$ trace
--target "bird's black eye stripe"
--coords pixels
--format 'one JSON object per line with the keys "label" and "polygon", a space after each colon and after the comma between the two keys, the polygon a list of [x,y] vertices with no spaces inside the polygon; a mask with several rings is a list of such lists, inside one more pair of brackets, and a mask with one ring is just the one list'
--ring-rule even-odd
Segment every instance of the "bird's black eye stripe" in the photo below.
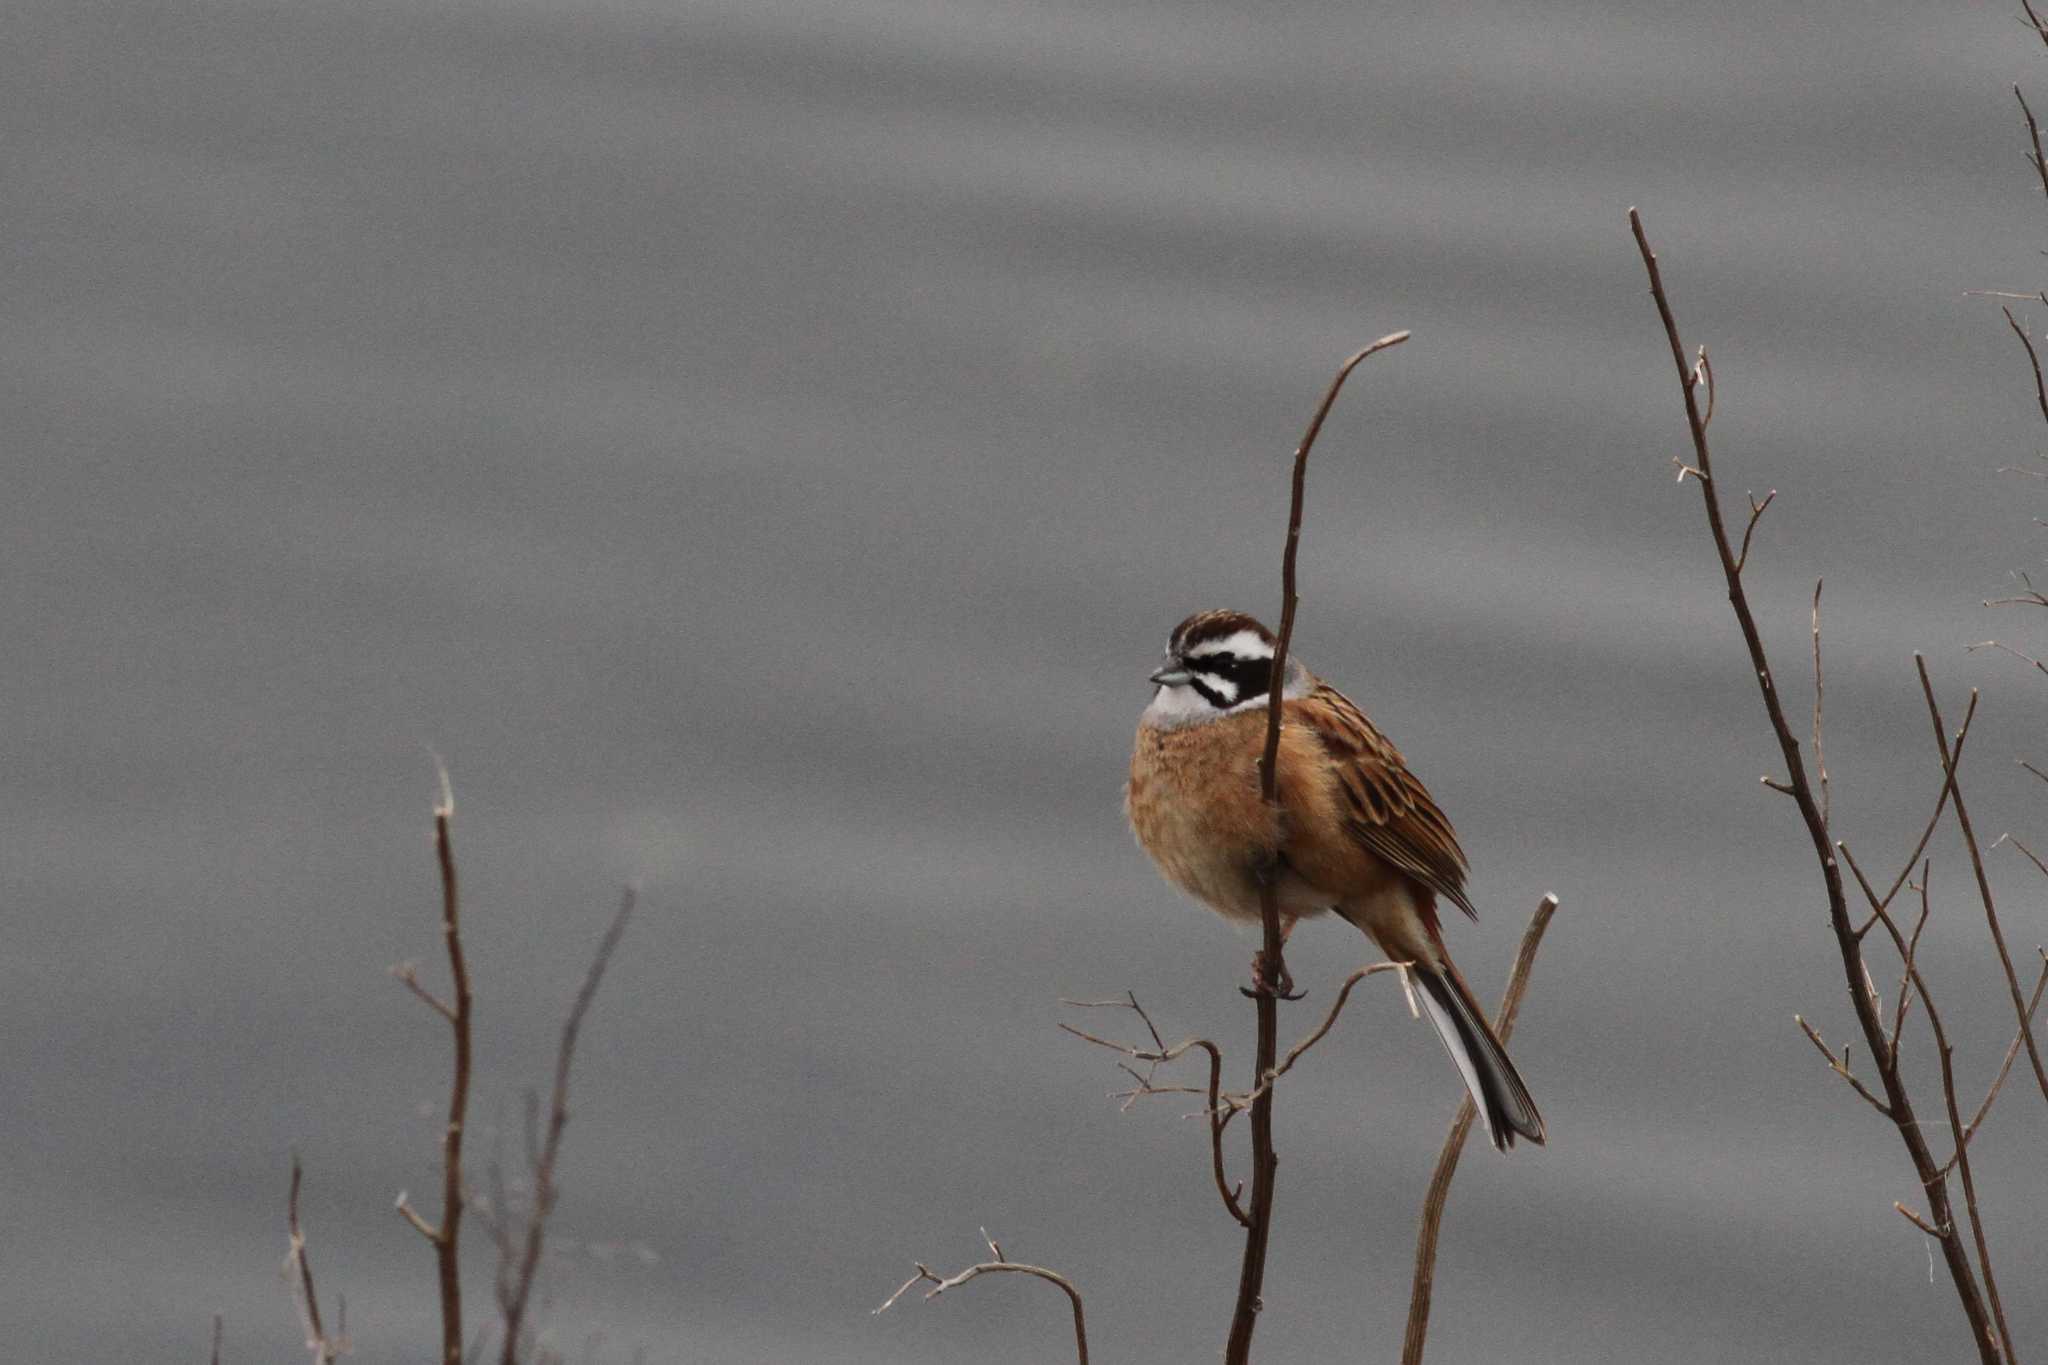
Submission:
{"label": "bird's black eye stripe", "polygon": [[[1242,702],[1270,689],[1271,660],[1260,658],[1247,659],[1233,654],[1215,654],[1186,660],[1186,666],[1196,674],[1195,686],[1212,703],[1222,708]],[[1235,698],[1224,698],[1215,690],[1201,684],[1203,675],[1227,681],[1236,687]]]}

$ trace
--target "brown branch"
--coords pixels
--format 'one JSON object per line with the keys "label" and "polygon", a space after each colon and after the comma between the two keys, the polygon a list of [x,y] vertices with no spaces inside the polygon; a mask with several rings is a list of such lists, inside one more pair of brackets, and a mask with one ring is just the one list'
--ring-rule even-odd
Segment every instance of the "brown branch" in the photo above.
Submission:
{"label": "brown branch", "polygon": [[442,795],[434,810],[434,843],[441,890],[443,938],[450,966],[453,995],[452,1003],[439,999],[419,984],[409,963],[393,970],[398,979],[449,1023],[453,1041],[453,1064],[447,1119],[442,1138],[442,1207],[439,1225],[429,1223],[412,1207],[403,1191],[395,1202],[398,1213],[433,1246],[436,1258],[441,1320],[441,1365],[461,1365],[464,1353],[459,1260],[459,1228],[465,1201],[462,1152],[472,1068],[472,995],[460,930],[460,896],[451,832],[454,803],[446,769],[440,768]]}
{"label": "brown branch", "polygon": [[[1283,558],[1283,607],[1273,660],[1261,770],[1261,797],[1269,808],[1277,807],[1277,762],[1289,648],[1298,603],[1297,564],[1308,455],[1347,377],[1368,357],[1408,340],[1408,331],[1387,335],[1348,358],[1339,368],[1296,450],[1293,465],[1289,522]],[[1252,1185],[1238,1290],[1224,1357],[1225,1365],[1246,1365],[1261,1300],[1277,1166],[1272,1137],[1272,1090],[1266,1089],[1250,1110],[1253,1152]],[[1264,1077],[1274,1066],[1277,1044],[1277,1000],[1288,988],[1275,877],[1267,876],[1261,886],[1262,943],[1254,997],[1258,1025],[1254,1076]]]}
{"label": "brown branch", "polygon": [[546,1224],[556,1201],[555,1173],[562,1136],[569,1118],[568,1082],[580,1028],[633,913],[637,896],[629,885],[603,937],[567,1016],[559,1040],[546,1135],[533,1168],[533,1205],[526,1220],[523,1253],[509,1282],[501,1269],[498,1297],[504,1322],[502,1365],[517,1365],[524,1320],[544,1246]]}
{"label": "brown branch", "polygon": [[[1920,860],[1938,825],[1954,787],[1953,770],[1958,763],[1974,717],[1978,696],[1973,692],[1950,754],[1936,806],[1907,860],[1883,897],[1878,898],[1851,855],[1846,842],[1839,842],[1835,845],[1855,874],[1873,905],[1888,906]],[[1854,933],[1860,941],[1876,923],[1877,918],[1873,913]]]}
{"label": "brown branch", "polygon": [[[2008,1076],[2022,1044],[2022,1036],[2016,1032],[2005,1053],[1998,1072],[1968,1124],[1964,1127],[1957,1151],[1942,1168],[1943,1175],[1954,1168],[1962,1148],[1970,1142],[1985,1119]],[[2043,952],[2043,970],[2037,978],[2029,1003],[2029,1015],[2037,1011],[2042,999],[2044,987],[2048,987],[2048,952]]]}
{"label": "brown branch", "polygon": [[1795,1022],[1826,1060],[1833,1071],[1853,1088],[1857,1094],[1867,1101],[1881,1114],[1890,1117],[1891,1112],[1886,1103],[1867,1088],[1851,1071],[1845,1059],[1838,1059],[1819,1034],[1802,1015],[1795,1014]]}
{"label": "brown branch", "polygon": [[[1856,926],[1851,922],[1844,885],[1828,823],[1807,773],[1800,745],[1789,723],[1739,571],[1712,476],[1712,458],[1696,395],[1696,385],[1657,261],[1638,213],[1631,208],[1629,220],[1678,378],[1700,484],[1703,507],[1732,611],[1737,619],[1773,733],[1783,758],[1789,786],[1818,864],[1827,898],[1828,912],[1857,1024],[1880,1067],[1887,1108],[1920,1181],[1936,1224],[1951,1226],[1946,1183],[1928,1148],[1894,1058],[1884,1057],[1886,1033],[1878,1007],[1863,984],[1867,976]],[[1983,1365],[2000,1365],[1999,1342],[1966,1250],[1952,1237],[1942,1239],[1942,1253]]]}
{"label": "brown branch", "polygon": [[[1951,1165],[1957,1170],[1963,1186],[1966,1212],[1996,1330],[1998,1344],[2007,1365],[2018,1365],[1997,1285],[1976,1193],[1973,1170],[1967,1152],[1968,1142],[1956,1100],[1953,1066],[1953,1051],[1939,1012],[1915,961],[1918,927],[1910,940],[1904,938],[1887,910],[1879,910],[1880,918],[1905,961],[1908,978],[1919,990],[1940,1061],[1944,1104],[1956,1148],[1950,1163],[1942,1168],[1944,1178]],[[1924,925],[1929,913],[1929,877],[1924,869],[1919,891],[1921,902],[1920,925]],[[1945,1219],[1943,1225],[1953,1230],[1952,1217]],[[1891,1068],[1897,1070],[1896,1053]]]}
{"label": "brown branch", "polygon": [[2032,1031],[2028,1007],[2003,933],[1981,853],[1955,773],[1955,765],[1948,755],[1947,733],[1923,658],[1916,652],[1915,661],[1923,693],[1952,792],[1952,806],[1969,855],[1987,925],[2005,975],[2021,1033],[2044,1101],[2048,1101],[2048,1069],[2044,1064]]}
{"label": "brown branch", "polygon": [[2048,44],[2048,25],[2044,23],[2033,8],[2029,0],[2021,0],[2022,7],[2026,14],[2029,23],[2037,35],[2043,40],[2044,44]]}
{"label": "brown branch", "polygon": [[1301,1058],[1330,1032],[1344,1008],[1354,987],[1367,978],[1382,972],[1395,971],[1402,974],[1405,986],[1409,963],[1382,961],[1356,970],[1343,982],[1326,1016],[1318,1026],[1293,1047],[1279,1063],[1268,1071],[1253,1090],[1241,1095],[1225,1095],[1222,1100],[1223,1106],[1232,1111],[1248,1109],[1269,1092],[1276,1081],[1290,1071]]}
{"label": "brown branch", "polygon": [[216,1313],[212,1319],[210,1365],[221,1365],[221,1357],[224,1329],[224,1322],[222,1314]]}
{"label": "brown branch", "polygon": [[1220,1093],[1222,1060],[1219,1048],[1206,1038],[1189,1038],[1169,1049],[1164,1046],[1158,1029],[1131,991],[1124,1000],[1092,1001],[1061,1000],[1062,1004],[1083,1008],[1131,1008],[1145,1024],[1156,1046],[1149,1050],[1099,1037],[1062,1022],[1058,1027],[1074,1036],[1149,1064],[1151,1071],[1142,1076],[1126,1068],[1139,1082],[1139,1088],[1113,1096],[1125,1100],[1124,1109],[1146,1095],[1166,1093],[1202,1093],[1191,1089],[1157,1087],[1151,1082],[1157,1066],[1175,1061],[1197,1047],[1206,1053],[1209,1061],[1205,1116],[1208,1120],[1214,1182],[1226,1209],[1240,1225],[1249,1226],[1249,1219],[1241,1204],[1242,1181],[1233,1188],[1227,1178],[1222,1142],[1223,1134],[1236,1110],[1224,1105]]}
{"label": "brown branch", "polygon": [[913,1287],[921,1283],[931,1283],[934,1287],[924,1296],[927,1301],[983,1275],[993,1273],[1017,1273],[1032,1276],[1054,1284],[1066,1294],[1071,1304],[1074,1328],[1077,1365],[1088,1365],[1089,1358],[1082,1297],[1073,1282],[1064,1275],[1046,1268],[1007,1260],[995,1240],[983,1228],[983,1236],[995,1260],[974,1265],[952,1276],[940,1277],[922,1263],[916,1263],[916,1272],[871,1313],[877,1315],[886,1311]]}
{"label": "brown branch", "polygon": [[[1414,1273],[1401,1365],[1420,1365],[1432,1303],[1437,1242],[1448,1193],[1466,1138],[1477,1114],[1470,1095],[1462,1099],[1435,1166],[1422,1209]],[[1546,895],[1535,911],[1523,937],[1493,1022],[1494,1032],[1503,1045],[1511,1038],[1519,1008],[1526,992],[1536,953],[1559,903],[1555,895]]]}
{"label": "brown branch", "polygon": [[2048,384],[2044,379],[2040,360],[2033,342],[2025,329],[2016,319],[2010,308],[2002,307],[2002,311],[2009,325],[2022,344],[2028,356],[2036,387],[2037,403],[2045,421],[2048,421]]}
{"label": "brown branch", "polygon": [[1820,812],[1823,825],[1829,824],[1831,807],[1830,784],[1824,757],[1823,740],[1823,686],[1820,607],[1823,581],[1817,578],[1812,600],[1811,621],[1813,684],[1812,742],[1819,793]]}
{"label": "brown branch", "polygon": [[[293,1156],[287,1209],[288,1249],[285,1267],[287,1277],[293,1284],[295,1301],[305,1330],[305,1346],[318,1365],[329,1365],[347,1350],[345,1306],[341,1310],[337,1333],[331,1337],[325,1329],[299,1216],[299,1196],[302,1180],[301,1162],[295,1152]],[[215,1351],[218,1355],[220,1328],[216,1317]]]}
{"label": "brown branch", "polygon": [[2040,129],[2020,87],[2016,83],[2012,90],[2022,110],[2028,129],[2032,151],[2028,159],[2040,179],[2044,196],[2048,196],[2048,159],[2044,161]]}

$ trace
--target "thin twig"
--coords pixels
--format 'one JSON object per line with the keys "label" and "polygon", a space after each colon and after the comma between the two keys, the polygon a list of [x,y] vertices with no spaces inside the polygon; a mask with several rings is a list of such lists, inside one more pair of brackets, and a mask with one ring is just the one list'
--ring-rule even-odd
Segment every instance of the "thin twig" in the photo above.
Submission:
{"label": "thin twig", "polygon": [[924,1297],[929,1301],[984,1274],[1008,1272],[1032,1276],[1054,1284],[1066,1294],[1071,1304],[1075,1337],[1077,1365],[1088,1365],[1089,1358],[1082,1297],[1076,1286],[1066,1276],[1046,1268],[1007,1260],[995,1240],[983,1228],[983,1236],[995,1260],[974,1265],[952,1276],[940,1277],[922,1263],[916,1263],[916,1272],[872,1312],[877,1315],[886,1311],[913,1287],[921,1283],[929,1283],[934,1286]]}
{"label": "thin twig", "polygon": [[1916,653],[1915,660],[1923,693],[1952,790],[1954,812],[1965,841],[1989,931],[2005,975],[2023,1039],[2044,1101],[2048,1101],[2048,1073],[2035,1040],[2024,995],[2004,936],[1981,853],[1955,773],[1955,766],[1948,756],[1947,732],[1922,655]]}
{"label": "thin twig", "polygon": [[[2022,1044],[2022,1036],[2017,1031],[2006,1050],[1998,1072],[1968,1124],[1964,1127],[1957,1151],[1941,1169],[1944,1175],[1953,1169],[1961,1149],[1971,1141],[1988,1115],[2010,1072]],[[2036,981],[2029,1003],[2030,1016],[2037,1012],[2042,999],[2044,987],[2048,987],[2048,953],[2043,953],[2043,968]]]}
{"label": "thin twig", "polygon": [[1292,1048],[1278,1064],[1268,1071],[1254,1090],[1243,1095],[1226,1096],[1222,1102],[1232,1109],[1247,1109],[1269,1091],[1275,1082],[1290,1071],[1301,1058],[1330,1032],[1344,1008],[1354,987],[1370,976],[1389,971],[1399,972],[1405,977],[1412,964],[1404,962],[1382,961],[1354,970],[1342,984],[1328,1012],[1320,1024]]}
{"label": "thin twig", "polygon": [[[1346,378],[1368,357],[1408,340],[1408,331],[1387,335],[1348,358],[1339,368],[1297,448],[1293,464],[1289,521],[1283,560],[1283,607],[1272,663],[1261,774],[1261,798],[1269,809],[1277,806],[1277,766],[1288,655],[1298,602],[1297,559],[1303,512],[1307,458]],[[1225,1365],[1246,1365],[1262,1297],[1277,1162],[1272,1140],[1272,1089],[1266,1089],[1250,1110],[1253,1152],[1250,1200],[1238,1289],[1224,1356]],[[1261,884],[1262,942],[1254,1001],[1258,1023],[1254,1076],[1263,1077],[1273,1068],[1277,1045],[1277,1001],[1288,985],[1275,877],[1267,876]]]}
{"label": "thin twig", "polygon": [[210,1365],[221,1365],[221,1355],[223,1342],[224,1320],[222,1314],[216,1313],[212,1319]]}
{"label": "thin twig", "polygon": [[[1940,1062],[1944,1105],[1956,1149],[1950,1163],[1960,1176],[1964,1192],[1965,1213],[1968,1220],[2002,1356],[2007,1365],[2018,1365],[1988,1249],[1988,1242],[1979,1206],[1964,1127],[1960,1118],[1955,1091],[1952,1049],[1939,1011],[1914,958],[1917,929],[1912,942],[1904,939],[1888,911],[1880,911],[1880,918],[1905,961],[1910,980],[1919,989]],[[1929,877],[1925,868],[1918,889],[1921,901],[1920,924],[1929,916]],[[1952,1219],[1945,1224],[1953,1228]]]}
{"label": "thin twig", "polygon": [[[1201,1048],[1209,1060],[1205,1115],[1209,1123],[1214,1183],[1226,1209],[1241,1226],[1249,1226],[1249,1219],[1241,1203],[1242,1181],[1233,1188],[1227,1177],[1221,1137],[1236,1111],[1223,1105],[1221,1095],[1222,1056],[1217,1046],[1206,1038],[1189,1038],[1169,1049],[1163,1046],[1160,1033],[1133,993],[1127,991],[1125,1000],[1091,1001],[1062,1000],[1062,1004],[1083,1008],[1127,1007],[1139,1015],[1157,1046],[1150,1051],[1099,1037],[1062,1022],[1058,1027],[1076,1037],[1147,1063],[1155,1072],[1158,1065],[1172,1063],[1191,1050]],[[1180,1088],[1165,1089],[1153,1085],[1150,1074],[1140,1077],[1140,1089],[1117,1096],[1126,1100],[1126,1106],[1147,1094],[1178,1093]]]}
{"label": "thin twig", "polygon": [[2018,321],[2009,307],[2002,307],[2002,311],[2009,325],[2022,344],[2028,356],[2036,387],[2037,403],[2045,421],[2048,421],[2048,381],[2044,381],[2043,372],[2037,351],[2025,328]]}
{"label": "thin twig", "polygon": [[[1462,1099],[1441,1150],[1423,1204],[1409,1310],[1400,1365],[1417,1365],[1422,1360],[1432,1302],[1437,1243],[1448,1193],[1467,1136],[1476,1116],[1476,1108],[1469,1094]],[[1547,895],[1541,900],[1524,934],[1493,1022],[1495,1035],[1504,1046],[1511,1038],[1519,1008],[1527,989],[1537,950],[1559,903],[1555,895]]]}
{"label": "thin twig", "polygon": [[546,1226],[557,1196],[555,1172],[562,1136],[568,1121],[568,1081],[580,1029],[635,908],[636,892],[628,885],[579,989],[561,1032],[550,1101],[547,1134],[533,1168],[533,1206],[526,1220],[524,1250],[509,1286],[500,1278],[500,1309],[504,1320],[502,1365],[517,1365],[523,1323],[543,1249]]}
{"label": "thin twig", "polygon": [[[294,1280],[295,1297],[305,1331],[305,1345],[317,1365],[331,1365],[346,1349],[345,1318],[336,1336],[330,1337],[324,1326],[299,1214],[299,1196],[302,1180],[301,1162],[293,1153],[287,1210],[288,1250],[285,1266],[287,1277]],[[218,1346],[218,1326],[216,1332],[216,1350]]]}
{"label": "thin twig", "polygon": [[1812,600],[1811,627],[1814,695],[1812,723],[1812,742],[1819,793],[1821,819],[1824,826],[1830,822],[1831,800],[1829,777],[1824,758],[1823,739],[1823,686],[1820,607],[1823,581],[1817,578]]}
{"label": "thin twig", "polygon": [[[1954,787],[1953,770],[1959,762],[1977,707],[1978,695],[1973,692],[1954,744],[1949,750],[1950,756],[1935,808],[1904,864],[1884,896],[1878,897],[1851,856],[1846,842],[1837,842],[1836,847],[1850,866],[1872,903],[1888,906],[1920,860],[1938,825]],[[1853,932],[1861,940],[1877,922],[1875,913]]]}
{"label": "thin twig", "polygon": [[[2048,196],[2048,161],[2044,161],[2040,129],[2019,85],[2015,84],[2012,90],[2023,112],[2028,129],[2032,151],[2028,159],[2040,179],[2044,196]],[[2036,27],[2039,32],[2038,21]]]}
{"label": "thin twig", "polygon": [[1885,1102],[1867,1088],[1852,1072],[1845,1061],[1837,1057],[1820,1035],[1802,1015],[1795,1014],[1795,1022],[1827,1061],[1831,1069],[1879,1112],[1889,1118],[1892,1114]]}
{"label": "thin twig", "polygon": [[1759,503],[1752,494],[1745,494],[1749,502],[1749,516],[1740,544],[1740,550],[1735,563],[1735,570],[1739,575],[1745,566],[1750,550],[1752,538],[1760,518],[1777,495],[1777,490],[1773,489],[1768,491],[1764,499]]}

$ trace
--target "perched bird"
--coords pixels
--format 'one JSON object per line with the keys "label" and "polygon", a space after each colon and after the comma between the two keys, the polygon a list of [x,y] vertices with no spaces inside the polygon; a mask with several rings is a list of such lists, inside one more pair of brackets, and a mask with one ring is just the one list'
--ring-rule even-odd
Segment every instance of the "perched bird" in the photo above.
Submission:
{"label": "perched bird", "polygon": [[1541,1145],[1546,1130],[1537,1108],[1445,947],[1436,910],[1440,897],[1477,919],[1463,885],[1468,865],[1451,825],[1395,749],[1355,704],[1290,656],[1283,694],[1276,809],[1261,799],[1261,768],[1276,639],[1259,621],[1240,612],[1207,610],[1181,621],[1170,636],[1165,664],[1150,676],[1158,690],[1141,717],[1131,764],[1126,808],[1137,839],[1169,881],[1229,919],[1260,921],[1262,881],[1274,879],[1283,935],[1300,919],[1333,911],[1371,936],[1390,958],[1411,963],[1425,1009],[1456,1064],[1497,1149],[1506,1151],[1518,1135]]}

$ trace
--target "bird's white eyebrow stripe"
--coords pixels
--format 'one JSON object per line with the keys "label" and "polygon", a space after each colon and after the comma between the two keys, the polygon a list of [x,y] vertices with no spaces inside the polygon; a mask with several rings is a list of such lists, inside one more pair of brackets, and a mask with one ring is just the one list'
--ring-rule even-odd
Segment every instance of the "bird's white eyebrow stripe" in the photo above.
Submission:
{"label": "bird's white eyebrow stripe", "polygon": [[1185,658],[1199,659],[1227,653],[1244,659],[1272,659],[1273,646],[1251,630],[1240,630],[1228,636],[1203,642],[1187,652]]}

